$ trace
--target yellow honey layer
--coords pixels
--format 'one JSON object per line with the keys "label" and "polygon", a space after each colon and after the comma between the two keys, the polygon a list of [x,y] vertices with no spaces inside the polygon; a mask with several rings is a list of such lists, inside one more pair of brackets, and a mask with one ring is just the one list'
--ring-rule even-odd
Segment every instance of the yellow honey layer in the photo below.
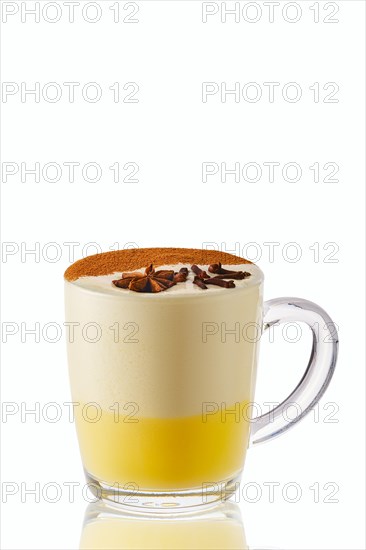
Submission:
{"label": "yellow honey layer", "polygon": [[223,481],[240,471],[243,465],[249,434],[249,422],[247,418],[248,402],[244,401],[225,408],[219,405],[209,409],[214,411],[206,415],[201,414],[187,417],[147,418],[117,415],[113,412],[103,409],[100,419],[96,422],[91,422],[84,418],[80,411],[84,408],[79,406],[76,419],[80,445],[84,466],[93,477],[110,485],[118,484],[121,489],[126,484],[134,484],[137,490],[180,490],[201,486],[206,483]]}

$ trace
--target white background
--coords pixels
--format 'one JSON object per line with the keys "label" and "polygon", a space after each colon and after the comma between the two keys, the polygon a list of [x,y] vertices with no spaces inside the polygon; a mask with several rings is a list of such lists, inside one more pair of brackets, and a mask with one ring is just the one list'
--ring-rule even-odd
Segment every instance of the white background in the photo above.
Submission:
{"label": "white background", "polygon": [[[94,24],[84,20],[80,11],[87,2],[81,1],[72,24],[63,2],[57,2],[62,18],[54,24],[30,15],[21,22],[21,9],[34,7],[34,2],[2,2],[20,10],[2,23],[2,80],[20,86],[57,82],[64,94],[56,103],[32,96],[3,95],[3,162],[27,165],[72,162],[100,164],[102,176],[97,183],[87,182],[77,168],[74,182],[68,181],[66,168],[59,182],[37,181],[29,173],[22,183],[20,171],[2,183],[3,295],[3,328],[18,330],[3,346],[2,399],[24,409],[53,402],[61,404],[63,415],[58,423],[28,415],[23,423],[20,412],[2,419],[3,548],[77,548],[86,504],[79,487],[71,504],[64,482],[84,483],[74,428],[62,403],[70,401],[64,338],[54,343],[23,334],[21,329],[63,322],[63,271],[75,259],[99,250],[128,246],[202,246],[208,242],[258,261],[266,276],[265,298],[296,295],[320,303],[339,325],[340,357],[334,380],[319,405],[319,422],[313,414],[282,438],[249,451],[242,485],[256,482],[264,492],[256,503],[242,496],[239,501],[249,547],[316,549],[364,549],[362,521],[364,516],[364,387],[363,322],[364,284],[363,243],[364,191],[363,157],[364,151],[364,3],[360,1],[329,3],[297,2],[302,14],[298,22],[289,24],[281,13],[286,2],[277,7],[272,24],[264,2],[255,3],[263,13],[256,23],[230,17],[222,24],[219,13],[202,22],[202,3],[193,1],[138,1],[137,23],[121,22],[133,10],[120,1],[121,21],[113,23],[112,1],[100,1],[101,19]],[[281,332],[273,345],[263,338],[257,396],[258,402],[280,400],[293,388],[305,368],[310,342],[306,332],[296,344],[282,341]],[[223,103],[218,93],[202,102],[202,82],[257,83],[263,94],[259,102],[234,101],[232,94]],[[258,163],[263,169],[262,180],[251,182],[211,175],[204,184],[201,175],[203,162],[235,164]],[[113,182],[111,164],[138,163],[138,183]],[[138,83],[137,103],[114,102],[110,85],[120,82],[122,95],[125,82]],[[22,494],[38,482],[41,489],[50,482],[63,488],[58,502],[50,503],[53,493],[37,502],[34,496]],[[336,182],[314,181],[313,164],[337,163]],[[96,104],[83,99],[80,90],[87,82],[97,82],[104,93]],[[280,171],[290,161],[301,166],[302,176],[298,182],[284,181]],[[281,91],[288,82],[296,82],[303,92],[300,100],[293,103],[284,100]],[[280,491],[288,483],[298,483],[302,496],[297,503],[287,502]],[[324,103],[324,84],[338,83],[337,103]],[[281,163],[274,182],[269,182],[263,162]],[[69,102],[64,82],[79,82],[74,103]],[[269,502],[265,482],[281,483],[273,503]],[[338,485],[335,503],[327,502],[329,483]],[[278,82],[272,103],[264,82]],[[338,5],[337,24],[323,21]],[[320,83],[320,101],[315,103],[312,84]],[[320,484],[320,502],[314,502],[313,483]],[[314,4],[318,4],[320,23],[314,23]],[[51,6],[45,18],[55,18],[58,12]],[[269,242],[278,243],[270,257]],[[293,19],[296,7],[284,14]],[[14,495],[5,494],[13,482]]]}

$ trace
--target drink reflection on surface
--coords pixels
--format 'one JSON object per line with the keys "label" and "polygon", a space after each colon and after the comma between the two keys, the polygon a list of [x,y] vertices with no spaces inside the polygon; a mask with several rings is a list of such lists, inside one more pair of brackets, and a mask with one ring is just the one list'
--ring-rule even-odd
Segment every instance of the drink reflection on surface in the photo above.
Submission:
{"label": "drink reflection on surface", "polygon": [[109,506],[101,502],[90,504],[86,511],[85,519],[80,542],[80,550],[198,550],[248,550],[239,507],[235,503],[226,502],[204,512],[187,514],[180,517],[174,516],[161,516],[142,514],[134,514]]}

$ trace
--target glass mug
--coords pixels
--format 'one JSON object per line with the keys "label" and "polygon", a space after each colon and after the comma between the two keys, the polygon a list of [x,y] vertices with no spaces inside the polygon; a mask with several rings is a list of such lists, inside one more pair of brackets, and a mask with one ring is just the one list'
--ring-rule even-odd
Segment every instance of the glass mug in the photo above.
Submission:
{"label": "glass mug", "polygon": [[[230,254],[192,249],[136,249],[99,254],[78,261],[65,272],[66,320],[71,328],[67,344],[70,380],[79,444],[87,480],[96,495],[118,503],[162,511],[206,504],[230,497],[240,478],[248,446],[268,440],[284,432],[304,417],[318,401],[329,384],[336,364],[338,340],[335,327],[327,313],[314,303],[298,298],[279,298],[263,303],[263,275],[258,266]],[[301,380],[287,399],[273,410],[253,420],[252,416],[260,335],[272,325],[288,322],[305,322],[312,330],[313,342],[309,363]],[[154,258],[155,250],[171,261],[154,263],[175,269],[188,258],[206,269],[213,260],[221,261],[224,266],[247,271],[245,280],[235,281],[235,289],[210,286],[206,291],[187,281],[158,294],[137,292],[116,287],[112,283],[117,271],[132,271],[123,265],[142,268],[140,257]],[[294,401],[298,415],[290,421],[284,411]]]}

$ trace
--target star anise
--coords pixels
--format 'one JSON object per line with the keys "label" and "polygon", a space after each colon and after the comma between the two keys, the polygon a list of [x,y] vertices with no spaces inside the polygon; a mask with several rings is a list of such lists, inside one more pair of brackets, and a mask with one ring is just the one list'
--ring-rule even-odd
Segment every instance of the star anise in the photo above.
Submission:
{"label": "star anise", "polygon": [[178,282],[184,282],[187,280],[188,274],[189,273],[188,268],[184,267],[180,269],[179,272],[175,272],[173,277],[173,281]]}
{"label": "star anise", "polygon": [[145,275],[139,272],[123,273],[121,279],[112,281],[114,285],[120,288],[129,289],[133,291],[140,292],[154,293],[163,291],[175,285],[177,281],[174,280],[175,275],[174,270],[161,270],[155,271],[152,263],[150,266],[145,269]]}

